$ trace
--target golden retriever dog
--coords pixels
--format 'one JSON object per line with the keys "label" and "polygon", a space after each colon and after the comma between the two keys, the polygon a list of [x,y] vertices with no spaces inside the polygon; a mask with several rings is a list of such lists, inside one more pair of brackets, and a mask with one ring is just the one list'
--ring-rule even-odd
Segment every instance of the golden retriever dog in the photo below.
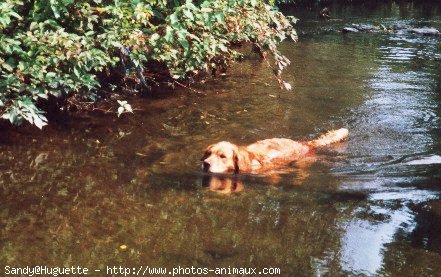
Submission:
{"label": "golden retriever dog", "polygon": [[283,138],[275,138],[258,141],[247,146],[238,146],[229,142],[224,141],[211,145],[206,148],[204,156],[201,158],[202,164],[202,168],[205,172],[216,173],[226,173],[231,172],[236,173],[261,173],[279,167],[286,165],[292,162],[300,160],[309,156],[314,155],[314,150],[321,147],[344,140],[348,135],[348,129],[342,128],[337,130],[333,130],[328,132],[317,139],[311,141],[299,142]]}

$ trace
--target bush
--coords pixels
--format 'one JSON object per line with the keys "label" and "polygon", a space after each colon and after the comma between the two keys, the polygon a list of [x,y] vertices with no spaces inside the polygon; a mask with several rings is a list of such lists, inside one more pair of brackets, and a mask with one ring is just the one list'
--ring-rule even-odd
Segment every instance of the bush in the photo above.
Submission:
{"label": "bush", "polygon": [[[274,72],[282,88],[290,88],[280,77],[282,70],[289,62],[277,49],[277,45],[288,36],[295,40],[296,34],[289,20],[265,1],[255,0],[158,1],[150,0],[86,0],[82,1],[66,0],[36,0],[32,1],[4,0],[0,5],[0,116],[14,124],[20,124],[25,120],[40,128],[48,123],[40,104],[52,98],[62,102],[62,106],[71,103],[95,102],[110,97],[107,88],[113,88],[119,84],[113,80],[115,75],[136,80],[144,88],[151,87],[157,79],[187,80],[204,73],[226,68],[230,63],[242,55],[234,45],[249,44],[265,58],[269,52],[273,57]],[[130,104],[121,105],[117,112],[131,111]]]}

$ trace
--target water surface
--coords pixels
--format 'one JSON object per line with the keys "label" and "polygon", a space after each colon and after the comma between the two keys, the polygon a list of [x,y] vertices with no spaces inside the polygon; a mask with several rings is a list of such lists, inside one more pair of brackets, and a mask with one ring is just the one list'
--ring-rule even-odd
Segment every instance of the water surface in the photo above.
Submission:
{"label": "water surface", "polygon": [[[297,44],[286,42],[281,49],[293,62],[283,76],[294,87],[292,92],[280,92],[266,63],[252,58],[234,66],[227,75],[209,79],[194,88],[205,94],[198,94],[187,90],[161,91],[152,99],[130,99],[136,114],[119,117],[108,115],[77,115],[60,119],[44,129],[1,127],[0,140],[0,265],[15,265],[81,266],[100,269],[110,266],[174,266],[280,268],[283,276],[361,275],[434,276],[441,274],[441,255],[440,149],[441,38],[408,34],[385,33],[341,34],[341,28],[354,23],[441,27],[441,9],[427,10],[424,6],[387,4],[360,9],[336,6],[331,8],[333,20],[325,22],[316,21],[314,12],[293,13],[303,19],[299,26],[300,40]],[[311,139],[328,130],[342,127],[350,129],[350,140],[321,150],[307,169],[294,166],[279,176],[228,176],[214,181],[200,171],[199,159],[206,145],[222,140],[245,144],[270,137],[284,137],[299,140]]]}

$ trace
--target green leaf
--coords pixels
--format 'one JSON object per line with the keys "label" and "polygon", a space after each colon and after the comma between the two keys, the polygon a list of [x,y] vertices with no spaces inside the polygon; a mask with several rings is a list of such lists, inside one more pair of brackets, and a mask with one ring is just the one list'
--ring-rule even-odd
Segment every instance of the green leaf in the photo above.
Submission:
{"label": "green leaf", "polygon": [[177,15],[176,12],[172,14],[171,14],[169,18],[170,18],[170,22],[171,24],[175,24],[179,23],[179,20]]}
{"label": "green leaf", "polygon": [[167,26],[166,31],[164,38],[166,41],[170,43],[173,42],[174,38],[174,33],[173,29]]}
{"label": "green leaf", "polygon": [[74,70],[74,75],[78,78],[82,77],[81,76],[79,71],[77,67],[74,67],[73,72]]}
{"label": "green leaf", "polygon": [[222,23],[226,22],[224,20],[225,17],[223,13],[216,13],[214,16],[217,21],[217,22]]}
{"label": "green leaf", "polygon": [[155,41],[159,39],[160,38],[159,34],[155,33],[150,37],[151,42],[152,41]]}
{"label": "green leaf", "polygon": [[48,72],[46,75],[47,78],[55,78],[56,77],[56,73],[54,72]]}
{"label": "green leaf", "polygon": [[124,107],[120,106],[118,109],[117,114],[119,118],[120,116],[124,111]]}
{"label": "green leaf", "polygon": [[58,2],[55,0],[50,0],[50,6],[52,10],[55,17],[56,18],[60,18],[60,14],[58,8]]}
{"label": "green leaf", "polygon": [[187,50],[188,50],[189,46],[189,44],[187,40],[185,39],[180,39],[179,42],[184,49]]}
{"label": "green leaf", "polygon": [[23,19],[20,15],[13,11],[9,11],[9,15],[16,18],[21,20],[22,19]]}
{"label": "green leaf", "polygon": [[47,119],[42,115],[33,115],[34,123],[34,125],[40,129],[42,129],[43,126],[47,125]]}
{"label": "green leaf", "polygon": [[191,11],[187,10],[183,10],[183,12],[186,16],[188,18],[193,21],[194,19],[193,13]]}
{"label": "green leaf", "polygon": [[12,73],[13,72],[13,68],[7,63],[3,62],[2,64],[1,62],[2,67],[7,71]]}

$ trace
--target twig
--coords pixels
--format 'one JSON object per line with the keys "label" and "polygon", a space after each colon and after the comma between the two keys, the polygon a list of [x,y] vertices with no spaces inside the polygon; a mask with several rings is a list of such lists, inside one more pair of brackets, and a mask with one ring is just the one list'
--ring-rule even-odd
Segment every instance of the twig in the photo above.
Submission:
{"label": "twig", "polygon": [[205,95],[203,96],[207,96],[207,94],[202,92],[189,87],[175,80],[173,80],[173,82],[182,87],[198,94]]}

